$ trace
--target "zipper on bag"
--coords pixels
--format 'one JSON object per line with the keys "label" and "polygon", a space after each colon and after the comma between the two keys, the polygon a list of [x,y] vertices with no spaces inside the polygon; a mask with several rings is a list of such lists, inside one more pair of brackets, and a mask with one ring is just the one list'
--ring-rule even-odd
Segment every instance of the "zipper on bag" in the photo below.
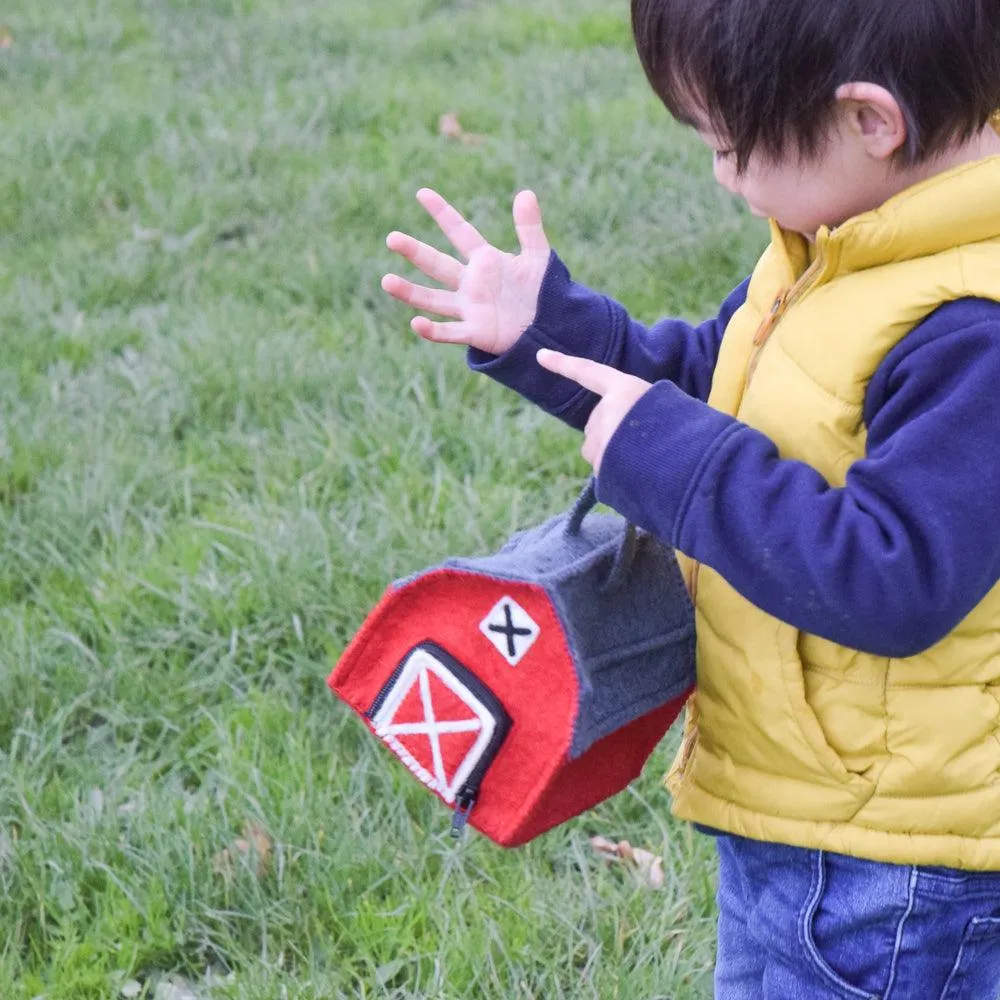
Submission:
{"label": "zipper on bag", "polygon": [[504,711],[506,725],[501,725],[499,718],[491,740],[485,748],[478,762],[458,793],[452,819],[450,834],[454,839],[460,837],[468,821],[470,813],[478,800],[481,782],[506,737],[511,722]]}
{"label": "zipper on bag", "polygon": [[377,694],[364,716],[369,722],[373,722],[394,690],[413,655],[421,651],[427,654],[465,689],[493,719],[493,732],[455,796],[450,831],[452,838],[460,837],[479,798],[482,781],[502,746],[511,727],[512,720],[497,697],[487,685],[453,656],[435,642],[426,640],[412,647],[392,672]]}

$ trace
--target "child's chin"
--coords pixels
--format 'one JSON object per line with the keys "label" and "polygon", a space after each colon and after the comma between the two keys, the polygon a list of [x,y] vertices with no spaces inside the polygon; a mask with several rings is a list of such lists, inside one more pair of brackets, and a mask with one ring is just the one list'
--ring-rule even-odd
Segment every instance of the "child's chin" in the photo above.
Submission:
{"label": "child's chin", "polygon": [[761,217],[767,218],[773,217],[781,229],[790,232],[798,233],[809,239],[814,238],[817,226],[814,220],[809,220],[801,218],[791,218],[780,215],[770,216],[765,212]]}

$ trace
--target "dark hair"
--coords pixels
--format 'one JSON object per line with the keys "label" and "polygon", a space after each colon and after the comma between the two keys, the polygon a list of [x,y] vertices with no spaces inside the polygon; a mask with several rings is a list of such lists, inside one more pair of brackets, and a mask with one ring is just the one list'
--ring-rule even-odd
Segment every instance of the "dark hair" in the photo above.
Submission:
{"label": "dark hair", "polygon": [[754,151],[776,161],[791,148],[807,159],[819,152],[836,112],[835,88],[851,80],[878,83],[893,94],[905,117],[909,137],[897,156],[906,163],[917,163],[978,132],[1000,107],[1000,0],[632,0],[633,33],[640,60],[653,89],[675,117],[692,125],[703,119],[731,148],[741,171]]}

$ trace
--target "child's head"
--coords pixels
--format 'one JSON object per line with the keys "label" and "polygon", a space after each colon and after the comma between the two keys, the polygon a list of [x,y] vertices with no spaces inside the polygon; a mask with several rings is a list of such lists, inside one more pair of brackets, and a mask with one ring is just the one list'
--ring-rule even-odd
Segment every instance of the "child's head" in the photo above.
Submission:
{"label": "child's head", "polygon": [[773,215],[785,226],[808,234],[874,207],[910,183],[936,171],[951,152],[983,135],[989,118],[1000,106],[1000,0],[632,0],[633,31],[640,59],[653,89],[675,117],[695,126],[714,151],[718,181],[746,199],[756,214]]}

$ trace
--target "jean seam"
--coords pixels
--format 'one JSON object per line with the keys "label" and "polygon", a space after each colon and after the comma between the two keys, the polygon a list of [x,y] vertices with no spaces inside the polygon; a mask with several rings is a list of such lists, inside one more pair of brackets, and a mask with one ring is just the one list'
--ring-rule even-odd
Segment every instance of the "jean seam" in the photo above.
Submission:
{"label": "jean seam", "polygon": [[961,972],[962,962],[964,958],[967,945],[971,944],[975,939],[974,933],[976,929],[986,923],[999,923],[998,918],[982,917],[972,917],[966,927],[963,935],[955,961],[942,990],[939,1000],[947,1000],[957,975]]}
{"label": "jean seam", "polygon": [[904,928],[915,904],[916,892],[918,881],[918,871],[917,866],[911,866],[908,893],[907,907],[898,924],[890,970],[890,974],[885,993],[885,1000],[890,1000],[896,977],[899,959],[902,947]]}
{"label": "jean seam", "polygon": [[959,972],[964,954],[968,938],[967,933],[963,935],[955,961],[942,990],[941,995],[941,1000],[946,1000],[951,990],[953,982]]}
{"label": "jean seam", "polygon": [[812,937],[810,926],[823,895],[826,883],[825,866],[826,852],[820,850],[815,853],[816,858],[812,890],[800,915],[798,927],[799,940],[814,970],[833,988],[845,996],[859,1000],[879,1000],[876,996],[852,986],[836,974],[828,965],[819,952]]}

